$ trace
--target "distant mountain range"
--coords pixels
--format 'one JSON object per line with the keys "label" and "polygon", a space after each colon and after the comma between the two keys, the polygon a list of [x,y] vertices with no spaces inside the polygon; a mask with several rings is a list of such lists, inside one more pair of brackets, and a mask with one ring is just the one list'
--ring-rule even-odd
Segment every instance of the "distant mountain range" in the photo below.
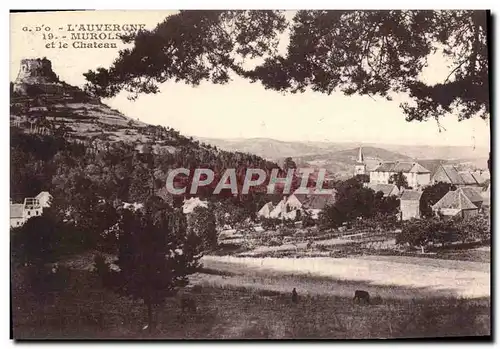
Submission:
{"label": "distant mountain range", "polygon": [[359,147],[362,146],[365,160],[368,169],[376,167],[380,162],[401,160],[408,161],[418,161],[427,165],[432,172],[441,163],[451,163],[463,168],[478,168],[483,169],[487,168],[487,160],[489,153],[489,149],[464,146],[396,145],[392,144],[360,143],[309,142],[291,141],[281,141],[267,138],[233,139],[199,138],[200,141],[214,145],[225,150],[251,153],[280,163],[287,157],[292,157],[299,166],[321,167],[342,177],[352,174],[353,169],[358,153]]}

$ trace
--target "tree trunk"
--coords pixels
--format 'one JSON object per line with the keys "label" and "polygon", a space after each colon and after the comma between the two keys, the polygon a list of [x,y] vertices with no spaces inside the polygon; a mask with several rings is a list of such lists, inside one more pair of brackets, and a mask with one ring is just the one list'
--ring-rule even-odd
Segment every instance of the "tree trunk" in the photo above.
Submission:
{"label": "tree trunk", "polygon": [[421,245],[421,253],[424,254],[424,245]]}

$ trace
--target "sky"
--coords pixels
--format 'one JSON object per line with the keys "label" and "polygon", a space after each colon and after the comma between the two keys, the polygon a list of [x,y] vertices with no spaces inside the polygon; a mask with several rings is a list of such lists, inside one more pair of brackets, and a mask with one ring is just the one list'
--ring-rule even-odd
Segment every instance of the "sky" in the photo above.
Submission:
{"label": "sky", "polygon": [[[216,85],[206,82],[197,87],[171,82],[160,85],[161,93],[154,95],[142,95],[135,101],[128,100],[125,92],[103,102],[129,116],[156,125],[170,126],[188,136],[218,138],[270,138],[288,141],[315,141],[434,145],[456,145],[476,147],[489,147],[489,122],[477,118],[460,122],[452,114],[439,121],[445,130],[440,131],[434,119],[426,122],[407,122],[399,106],[400,102],[405,101],[404,96],[396,96],[393,101],[365,96],[345,96],[341,93],[334,93],[330,96],[316,92],[308,92],[300,94],[285,94],[265,89],[258,83],[253,84],[237,77],[232,82],[226,85]],[[46,57],[52,61],[53,69],[61,79],[72,85],[82,86],[85,82],[83,73],[100,66],[109,67],[118,54],[118,49],[56,49],[44,47],[50,40],[44,40],[41,32],[23,30],[23,28],[50,27],[54,35],[63,35],[56,29],[71,24],[92,23],[145,24],[147,29],[152,29],[173,11],[100,11],[98,12],[11,14],[11,53],[10,68],[11,82],[17,76],[21,58]],[[429,66],[423,74],[424,80],[432,82],[443,81],[450,71],[445,61],[440,56],[430,58]]]}

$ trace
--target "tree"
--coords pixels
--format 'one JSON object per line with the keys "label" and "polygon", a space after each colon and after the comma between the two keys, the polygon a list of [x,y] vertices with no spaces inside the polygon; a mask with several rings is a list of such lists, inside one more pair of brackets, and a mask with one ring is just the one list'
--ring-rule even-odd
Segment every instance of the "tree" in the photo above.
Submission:
{"label": "tree", "polygon": [[328,205],[319,213],[319,224],[323,229],[332,228],[336,228],[342,225],[346,220],[345,214],[338,209],[335,205]]}
{"label": "tree", "polygon": [[[344,217],[344,221],[351,221],[358,217],[371,217],[375,212],[375,206],[376,194],[373,190],[366,188],[356,178],[351,178],[341,183],[337,188],[334,207],[340,212],[340,217]],[[381,198],[380,193],[377,197]]]}
{"label": "tree", "polygon": [[[345,94],[376,95],[391,99],[393,93],[406,93],[412,102],[400,104],[407,121],[437,119],[453,112],[462,120],[477,116],[488,119],[490,111],[488,75],[488,13],[484,11],[424,11],[420,10],[362,11],[329,11],[301,10],[288,22],[283,11],[183,11],[167,18],[151,31],[143,31],[123,39],[128,43],[133,43],[133,47],[122,50],[110,69],[100,68],[85,74],[88,81],[87,90],[109,98],[124,89],[130,91],[133,99],[139,93],[157,93],[159,84],[169,80],[182,81],[195,85],[205,80],[218,84],[228,83],[234,75],[260,82],[267,88],[279,91],[302,92],[309,88],[315,91],[330,94],[337,90]],[[427,83],[422,73],[434,53],[450,62],[448,76],[438,83]],[[286,28],[290,30],[290,42],[284,55],[277,54],[277,47]],[[244,63],[249,58],[260,58],[254,68],[246,69]]]}
{"label": "tree", "polygon": [[44,215],[34,217],[27,220],[25,224],[20,227],[11,230],[11,243],[13,259],[17,261],[22,265],[35,265],[41,267],[47,263],[55,262],[61,254],[61,230],[59,225],[54,216],[49,214],[42,214]]}
{"label": "tree", "polygon": [[211,249],[217,246],[217,240],[216,221],[214,212],[213,207],[205,207],[197,206],[193,211],[188,218],[188,232],[196,235],[201,238],[202,245],[205,250]]}
{"label": "tree", "polygon": [[[147,309],[148,326],[151,332],[153,324],[153,307],[163,302],[166,297],[173,296],[179,288],[188,284],[187,276],[195,272],[199,266],[199,255],[200,240],[197,236],[186,232],[186,221],[183,213],[164,204],[160,198],[152,197],[146,202],[145,211],[123,210],[119,222],[118,257],[117,264],[119,271],[111,271],[103,273],[102,266],[99,272],[113,280],[112,287],[117,293],[137,299],[142,299]],[[103,282],[105,286],[110,282]]]}
{"label": "tree", "polygon": [[402,229],[401,233],[396,236],[396,244],[408,244],[411,246],[420,247],[422,255],[425,251],[425,247],[428,243],[432,241],[432,235],[429,229],[429,223],[425,220],[411,220],[404,223]]}
{"label": "tree", "polygon": [[401,171],[390,176],[389,181],[388,179],[389,184],[395,184],[400,190],[403,188],[408,189],[409,187],[409,185],[406,177]]}
{"label": "tree", "polygon": [[295,161],[293,161],[292,157],[286,157],[284,161],[283,169],[285,172],[289,170],[287,169],[296,169],[297,167]]}
{"label": "tree", "polygon": [[354,176],[356,179],[362,183],[368,183],[370,182],[370,178],[368,174],[358,174]]}
{"label": "tree", "polygon": [[422,217],[429,217],[433,216],[433,214],[431,206],[438,202],[444,195],[450,191],[456,190],[455,186],[451,184],[442,182],[438,182],[430,186],[428,186],[423,190],[422,195],[420,199],[420,209]]}

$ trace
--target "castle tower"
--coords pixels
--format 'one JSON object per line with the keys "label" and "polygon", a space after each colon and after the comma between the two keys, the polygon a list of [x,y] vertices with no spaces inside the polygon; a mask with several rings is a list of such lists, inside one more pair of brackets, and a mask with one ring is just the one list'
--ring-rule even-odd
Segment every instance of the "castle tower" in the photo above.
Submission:
{"label": "castle tower", "polygon": [[41,59],[22,59],[20,69],[17,77],[14,84],[19,84],[23,83],[32,84],[57,83],[58,81],[57,75],[53,72],[52,67],[51,61],[45,58]]}
{"label": "castle tower", "polygon": [[354,175],[361,175],[366,174],[366,166],[364,162],[364,159],[362,151],[362,147],[360,147],[359,150],[357,160],[354,169]]}

